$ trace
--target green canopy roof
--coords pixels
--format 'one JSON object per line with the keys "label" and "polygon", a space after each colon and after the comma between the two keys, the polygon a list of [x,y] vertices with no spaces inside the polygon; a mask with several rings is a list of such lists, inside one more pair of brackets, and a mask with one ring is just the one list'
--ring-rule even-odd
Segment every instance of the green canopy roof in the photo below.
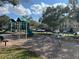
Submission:
{"label": "green canopy roof", "polygon": [[25,17],[20,17],[22,18],[17,18],[17,20],[15,21],[14,19],[9,19],[13,22],[14,22],[18,21],[16,22],[24,22],[29,23],[31,21]]}
{"label": "green canopy roof", "polygon": [[13,19],[9,19],[10,21],[15,22],[17,22]]}
{"label": "green canopy roof", "polygon": [[28,19],[24,18],[20,18],[21,21],[29,23],[30,21]]}

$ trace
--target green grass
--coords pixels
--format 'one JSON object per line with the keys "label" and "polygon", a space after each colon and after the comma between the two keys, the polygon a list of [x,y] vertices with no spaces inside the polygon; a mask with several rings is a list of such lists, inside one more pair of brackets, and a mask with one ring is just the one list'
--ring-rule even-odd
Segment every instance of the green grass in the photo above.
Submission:
{"label": "green grass", "polygon": [[33,32],[34,34],[41,35],[50,35],[54,33],[50,32]]}
{"label": "green grass", "polygon": [[35,53],[36,52],[29,51],[26,49],[20,48],[16,48],[12,47],[14,48],[1,48],[0,51],[0,59],[41,59],[40,56]]}
{"label": "green grass", "polygon": [[78,33],[77,35],[71,34],[63,34],[63,36],[68,37],[78,37],[79,35]]}

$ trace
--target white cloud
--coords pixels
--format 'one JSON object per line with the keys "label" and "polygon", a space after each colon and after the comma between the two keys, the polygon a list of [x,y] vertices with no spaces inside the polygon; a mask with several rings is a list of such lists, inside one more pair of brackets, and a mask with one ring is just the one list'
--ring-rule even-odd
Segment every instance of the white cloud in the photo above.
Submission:
{"label": "white cloud", "polygon": [[14,6],[13,9],[15,13],[15,14],[22,15],[30,15],[31,13],[30,9],[27,9],[25,8],[21,5],[16,5],[18,6]]}
{"label": "white cloud", "polygon": [[31,7],[32,13],[35,14],[42,14],[43,10],[44,12],[48,6],[52,6],[47,4],[46,4],[42,2],[41,4],[33,4]]}
{"label": "white cloud", "polygon": [[31,15],[31,13],[30,9],[23,7],[24,6],[20,4],[16,6],[14,6],[11,4],[4,4],[4,6],[1,6],[0,9],[0,15],[11,13],[15,13],[14,14],[23,16],[24,15]]}
{"label": "white cloud", "polygon": [[8,9],[9,8],[5,6],[1,6],[0,9],[0,15],[8,14],[9,13]]}
{"label": "white cloud", "polygon": [[63,3],[56,3],[52,5],[55,7],[60,6],[62,6],[63,8],[67,6],[67,4]]}
{"label": "white cloud", "polygon": [[42,8],[40,4],[35,4],[31,6],[32,12],[34,14],[38,14],[42,13]]}
{"label": "white cloud", "polygon": [[34,14],[42,14],[43,11],[46,11],[47,6],[48,7],[53,7],[51,6],[57,7],[58,5],[62,6],[62,8],[66,7],[68,5],[64,3],[57,3],[50,5],[51,4],[46,4],[42,2],[41,4],[33,4],[31,7],[33,15]]}
{"label": "white cloud", "polygon": [[[61,5],[62,7],[66,7],[68,5],[64,3],[56,3],[52,5],[46,4],[45,3],[41,2],[41,4],[34,4],[31,6],[31,10],[29,8],[25,8],[23,5],[20,4],[16,6],[14,6],[12,4],[4,4],[4,6],[0,7],[0,16],[2,14],[3,15],[3,14],[13,13],[17,15],[20,15],[23,16],[23,15],[31,15],[31,14],[41,15],[43,13],[43,11],[46,11],[46,8],[49,7],[49,6],[52,7],[52,6],[57,7],[58,5]],[[31,12],[32,11],[32,12]]]}

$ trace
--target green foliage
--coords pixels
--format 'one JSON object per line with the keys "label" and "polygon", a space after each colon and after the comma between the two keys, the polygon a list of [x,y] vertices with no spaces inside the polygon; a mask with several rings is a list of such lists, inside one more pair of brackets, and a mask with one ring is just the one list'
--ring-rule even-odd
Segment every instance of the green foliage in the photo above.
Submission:
{"label": "green foliage", "polygon": [[14,5],[14,6],[18,4],[19,4],[19,0],[0,0],[0,3],[3,3],[4,5],[5,1],[10,3]]}
{"label": "green foliage", "polygon": [[0,16],[0,24],[4,25],[8,24],[9,20],[9,17],[5,15],[1,15],[3,16]]}
{"label": "green foliage", "polygon": [[4,26],[6,28],[7,27],[9,23],[9,19],[10,19],[8,16],[4,15],[2,16],[0,16],[0,30],[3,29]]}
{"label": "green foliage", "polygon": [[32,28],[33,29],[37,28],[39,26],[39,22],[33,21],[35,20],[30,20],[29,24]]}
{"label": "green foliage", "polygon": [[49,28],[47,24],[42,23],[40,24],[39,24],[38,28],[43,29],[48,29]]}
{"label": "green foliage", "polygon": [[[21,0],[0,0],[0,5],[4,4],[5,2],[5,1],[10,3],[14,5],[15,6],[20,3]],[[31,0],[26,0],[26,2],[29,2]]]}
{"label": "green foliage", "polygon": [[47,24],[48,26],[53,28],[53,30],[57,28],[63,20],[64,18],[64,14],[69,12],[70,10],[68,6],[64,8],[61,6],[57,6],[56,8],[54,7],[47,7],[46,11],[45,12],[44,11],[41,19],[43,20],[40,22]]}

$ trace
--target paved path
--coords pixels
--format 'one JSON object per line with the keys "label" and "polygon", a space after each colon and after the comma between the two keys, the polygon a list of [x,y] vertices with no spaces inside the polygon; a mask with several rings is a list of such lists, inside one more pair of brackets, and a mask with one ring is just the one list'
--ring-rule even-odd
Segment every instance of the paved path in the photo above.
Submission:
{"label": "paved path", "polygon": [[[50,36],[46,36],[42,35],[40,36],[36,36],[26,42],[25,42],[23,46],[33,51],[37,52],[37,54],[41,55],[42,58],[40,59],[79,59],[79,46],[75,43],[63,42],[58,40],[54,37]],[[61,43],[61,44],[60,45],[60,43]],[[62,48],[62,46],[63,46],[63,47]]]}
{"label": "paved path", "polygon": [[31,50],[36,52],[37,54],[42,55],[40,56],[44,59],[53,59],[57,57],[60,52],[61,48],[61,44],[57,41],[59,40],[55,40],[52,36],[46,36],[43,35],[39,36],[35,36],[31,39],[26,42],[25,42],[23,46]]}

